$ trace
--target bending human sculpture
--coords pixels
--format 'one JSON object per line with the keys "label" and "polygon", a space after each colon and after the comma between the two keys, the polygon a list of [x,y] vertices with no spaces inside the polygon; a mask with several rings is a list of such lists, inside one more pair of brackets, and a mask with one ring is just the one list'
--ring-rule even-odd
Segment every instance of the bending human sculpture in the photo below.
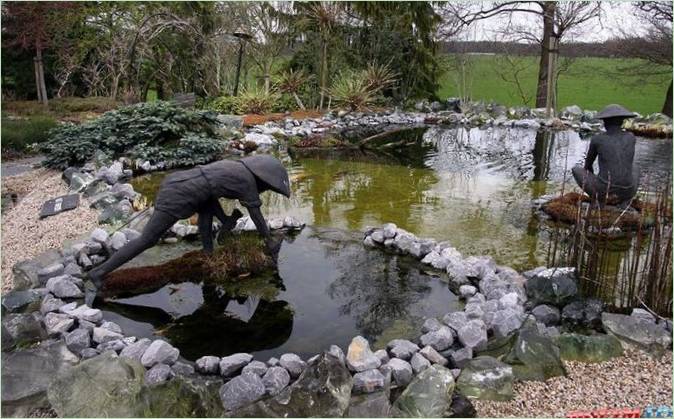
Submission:
{"label": "bending human sculpture", "polygon": [[[633,165],[636,138],[633,134],[622,129],[624,119],[633,117],[636,115],[619,105],[611,104],[596,115],[596,118],[603,120],[606,132],[598,134],[592,137],[587,153],[584,165],[577,164],[572,170],[573,177],[577,183],[596,205],[602,206],[609,202],[624,208],[628,206],[637,191],[639,178],[639,172]],[[599,173],[594,175],[593,162],[598,159]]]}
{"label": "bending human sculpture", "polygon": [[219,198],[237,199],[247,210],[259,233],[264,238],[268,252],[275,261],[281,244],[272,240],[267,224],[260,210],[262,204],[259,194],[268,190],[290,197],[290,189],[287,171],[277,159],[268,155],[257,155],[243,158],[239,160],[223,160],[170,174],[161,184],[155,202],[153,214],[143,230],[140,237],[129,242],[102,264],[88,272],[88,276],[96,289],[100,288],[106,275],[157,243],[164,233],[178,221],[198,212],[198,226],[204,251],[209,253],[213,252],[213,216],[217,217],[222,224],[225,231],[230,230],[241,215],[241,211],[235,210],[230,216],[226,216],[218,202]]}

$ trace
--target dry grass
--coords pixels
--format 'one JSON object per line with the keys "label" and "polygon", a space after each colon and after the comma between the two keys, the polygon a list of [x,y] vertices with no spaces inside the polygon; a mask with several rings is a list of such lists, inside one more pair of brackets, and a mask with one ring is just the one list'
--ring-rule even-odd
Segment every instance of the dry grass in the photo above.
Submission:
{"label": "dry grass", "polygon": [[[626,230],[636,230],[648,217],[653,215],[655,206],[651,203],[643,202],[637,198],[632,202],[632,207],[638,211],[638,215],[633,212],[623,212],[622,210],[612,209],[593,210],[586,214],[584,210],[580,212],[582,219],[589,222],[591,226],[604,228],[616,226]],[[589,197],[575,192],[571,192],[553,199],[542,206],[542,210],[552,217],[555,221],[559,221],[571,224],[575,224],[578,219],[580,205],[584,202],[590,202]]]}
{"label": "dry grass", "polygon": [[515,399],[507,402],[473,401],[479,417],[565,417],[567,412],[575,410],[590,410],[604,408],[638,408],[642,409],[648,405],[672,405],[672,353],[667,353],[660,359],[654,359],[644,352],[631,349],[625,351],[625,355],[603,363],[588,364],[577,362],[564,362],[568,373],[567,377],[556,377],[543,382],[518,382],[514,384]]}
{"label": "dry grass", "polygon": [[273,267],[273,261],[264,252],[263,242],[257,237],[252,235],[243,234],[228,236],[215,250],[211,257],[201,251],[195,251],[187,253],[181,257],[160,265],[123,269],[113,272],[106,277],[103,292],[103,297],[145,293],[155,290],[169,283],[182,282],[191,280],[198,282],[204,280],[216,282],[231,281],[262,273]]}
{"label": "dry grass", "polygon": [[4,212],[2,216],[2,287],[3,293],[11,289],[13,285],[11,269],[14,264],[20,261],[34,257],[50,248],[60,248],[65,240],[73,240],[93,230],[98,225],[97,221],[98,213],[94,210],[89,208],[86,202],[81,201],[79,208],[40,220],[39,213],[43,203],[47,200],[68,193],[67,187],[61,179],[61,171],[39,169],[21,175],[3,178],[2,192],[13,192],[19,194],[19,201],[15,207]]}

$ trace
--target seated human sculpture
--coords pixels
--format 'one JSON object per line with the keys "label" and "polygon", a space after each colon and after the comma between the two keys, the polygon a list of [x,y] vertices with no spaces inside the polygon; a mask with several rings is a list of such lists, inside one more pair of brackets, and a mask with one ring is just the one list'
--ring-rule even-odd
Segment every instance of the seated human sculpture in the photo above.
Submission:
{"label": "seated human sculpture", "polygon": [[[596,205],[614,204],[620,207],[627,207],[637,191],[639,178],[639,172],[633,165],[636,138],[633,134],[622,129],[623,120],[636,115],[620,105],[611,104],[606,107],[595,116],[603,121],[606,132],[595,135],[591,139],[584,164],[573,167],[572,173],[576,182],[590,197]],[[593,162],[598,159],[599,173],[595,174],[593,168]]]}
{"label": "seated human sculpture", "polygon": [[100,289],[106,275],[157,243],[164,233],[178,221],[198,212],[198,225],[204,251],[210,254],[213,250],[213,217],[217,217],[222,224],[222,229],[230,231],[241,214],[237,209],[229,217],[225,215],[218,201],[219,198],[237,199],[246,208],[259,233],[264,238],[268,252],[275,261],[281,244],[272,239],[266,222],[260,210],[262,204],[259,194],[268,190],[290,197],[290,187],[287,171],[277,159],[268,155],[256,155],[236,160],[223,160],[170,174],[162,183],[158,192],[152,216],[144,228],[140,237],[129,242],[102,264],[88,273],[88,277],[95,289],[88,292],[86,299],[92,301],[96,294],[91,295],[96,289]]}

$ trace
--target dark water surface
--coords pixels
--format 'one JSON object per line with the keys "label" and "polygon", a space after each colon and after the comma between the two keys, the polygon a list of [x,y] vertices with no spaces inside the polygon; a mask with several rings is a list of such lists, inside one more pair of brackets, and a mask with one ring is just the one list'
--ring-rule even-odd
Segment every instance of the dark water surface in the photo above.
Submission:
{"label": "dark water surface", "polygon": [[[447,129],[435,127],[395,134],[379,151],[358,150],[296,151],[278,150],[290,173],[293,193],[290,200],[271,193],[263,194],[263,211],[267,217],[291,215],[310,225],[296,238],[288,238],[281,249],[279,275],[275,278],[254,278],[249,286],[226,290],[202,288],[190,283],[170,286],[151,295],[135,297],[122,304],[104,306],[108,318],[120,323],[127,333],[150,337],[155,331],[176,345],[188,360],[207,354],[220,356],[242,351],[255,353],[258,360],[288,352],[310,356],[334,343],[346,347],[350,338],[358,333],[379,344],[397,336],[414,335],[424,316],[439,316],[456,308],[457,300],[442,280],[428,275],[415,262],[362,247],[358,231],[390,221],[420,236],[449,241],[466,256],[488,254],[501,264],[522,270],[545,264],[552,231],[531,206],[532,198],[574,189],[569,168],[583,160],[589,141],[570,131],[553,133],[518,129]],[[672,176],[672,140],[638,139],[635,162],[641,169],[643,190]],[[183,244],[153,248],[132,264],[149,264],[176,257],[195,246]],[[135,178],[134,187],[152,199],[163,174]],[[228,211],[236,204],[222,201]]]}

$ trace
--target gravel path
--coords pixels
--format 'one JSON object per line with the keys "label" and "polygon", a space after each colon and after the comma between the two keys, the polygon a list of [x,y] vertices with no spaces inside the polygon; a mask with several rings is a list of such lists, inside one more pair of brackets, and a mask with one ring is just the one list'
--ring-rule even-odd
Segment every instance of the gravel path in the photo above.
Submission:
{"label": "gravel path", "polygon": [[556,377],[543,382],[518,382],[514,384],[515,399],[507,402],[473,401],[479,417],[565,417],[567,412],[574,410],[589,410],[603,408],[643,408],[650,404],[655,405],[672,405],[672,353],[667,353],[660,359],[654,359],[642,351],[632,349],[625,351],[625,356],[598,364],[587,364],[576,362],[564,362],[568,373],[567,377]]}
{"label": "gravel path", "polygon": [[17,193],[20,201],[12,208],[3,212],[1,225],[2,237],[2,293],[12,289],[12,277],[11,268],[15,263],[35,256],[51,248],[60,248],[63,241],[75,239],[97,227],[97,212],[89,208],[86,201],[81,201],[79,207],[73,210],[40,220],[39,212],[43,203],[47,200],[67,193],[67,186],[61,179],[61,171],[39,169],[20,175],[2,178],[2,187],[3,193],[9,191]]}

